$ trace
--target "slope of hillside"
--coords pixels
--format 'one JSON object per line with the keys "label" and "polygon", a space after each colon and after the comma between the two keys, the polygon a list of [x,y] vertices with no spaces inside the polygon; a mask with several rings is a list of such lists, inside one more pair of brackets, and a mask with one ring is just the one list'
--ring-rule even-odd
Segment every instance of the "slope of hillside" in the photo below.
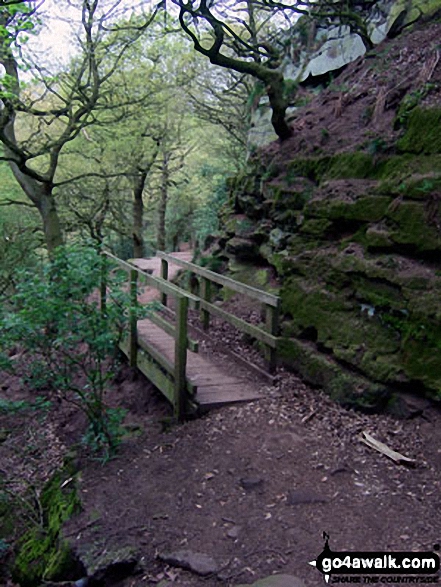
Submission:
{"label": "slope of hillside", "polygon": [[309,382],[319,386],[342,403],[370,409],[389,407],[396,391],[404,390],[426,394],[438,400],[441,396],[441,268],[439,258],[441,247],[441,79],[440,46],[441,22],[432,19],[396,39],[379,45],[376,50],[350,65],[333,83],[296,114],[294,138],[282,144],[274,143],[251,158],[248,173],[231,181],[230,207],[219,254],[227,258],[234,269],[255,259],[274,268],[280,283],[284,315],[282,359]]}

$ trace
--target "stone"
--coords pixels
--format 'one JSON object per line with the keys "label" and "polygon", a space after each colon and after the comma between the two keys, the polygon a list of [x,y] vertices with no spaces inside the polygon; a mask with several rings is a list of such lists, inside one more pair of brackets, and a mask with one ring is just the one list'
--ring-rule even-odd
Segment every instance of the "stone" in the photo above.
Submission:
{"label": "stone", "polygon": [[328,501],[326,498],[312,490],[308,489],[301,488],[289,492],[287,498],[287,505],[292,506],[307,504],[312,504],[325,503]]}
{"label": "stone", "polygon": [[227,531],[227,536],[232,539],[237,539],[239,535],[241,530],[241,526],[239,526],[235,525]]}
{"label": "stone", "polygon": [[103,552],[97,552],[92,549],[82,547],[79,556],[80,560],[84,567],[90,581],[100,583],[120,581],[134,573],[138,565],[139,557],[139,552],[132,547],[128,546],[114,550],[106,550]]}
{"label": "stone", "polygon": [[401,392],[396,395],[395,401],[388,406],[388,413],[396,417],[406,419],[412,419],[421,416],[431,406],[431,402],[427,399],[409,393]]}
{"label": "stone", "polygon": [[220,565],[212,558],[206,554],[194,552],[189,550],[181,550],[170,553],[166,553],[160,554],[158,558],[162,561],[170,565],[179,567],[201,576],[206,576],[216,574],[220,569]]}
{"label": "stone", "polygon": [[251,477],[247,478],[243,478],[240,480],[240,484],[245,491],[249,491],[260,488],[263,486],[263,479],[258,477]]}
{"label": "stone", "polygon": [[279,574],[277,575],[272,575],[268,577],[261,579],[250,585],[245,585],[243,584],[235,586],[237,587],[305,587],[305,583],[298,577],[286,574]]}

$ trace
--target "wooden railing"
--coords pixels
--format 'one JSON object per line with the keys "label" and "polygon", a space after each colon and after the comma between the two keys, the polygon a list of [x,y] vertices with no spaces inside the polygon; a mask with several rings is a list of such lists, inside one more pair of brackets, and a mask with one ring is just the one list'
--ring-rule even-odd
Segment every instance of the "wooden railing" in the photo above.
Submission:
{"label": "wooden railing", "polygon": [[[191,398],[196,392],[196,387],[189,382],[186,376],[187,348],[197,352],[197,343],[188,338],[187,316],[189,307],[193,309],[199,309],[199,299],[195,296],[161,278],[155,277],[131,263],[120,259],[108,252],[103,252],[104,257],[120,267],[128,273],[130,285],[129,329],[128,337],[122,341],[121,348],[127,356],[132,367],[138,367],[167,398],[173,405],[175,417],[181,421],[187,411]],[[174,338],[174,364],[160,354],[154,347],[144,340],[138,338],[138,277],[142,277],[146,285],[155,288],[164,295],[174,297],[176,305],[176,322],[175,326],[164,320],[153,312],[149,314],[148,319],[155,323]],[[104,310],[106,306],[107,289],[106,280],[107,272],[103,263],[101,291],[101,306]]]}
{"label": "wooden railing", "polygon": [[[107,273],[110,263],[122,268],[128,274],[130,295],[128,334],[121,343],[121,349],[127,356],[132,367],[138,367],[146,376],[167,398],[173,406],[175,417],[181,421],[188,412],[190,406],[194,405],[197,388],[187,377],[187,349],[198,353],[198,343],[188,337],[188,308],[201,311],[203,327],[208,330],[210,326],[210,316],[219,317],[265,344],[269,371],[273,372],[276,366],[280,299],[276,296],[238,282],[191,263],[182,260],[159,251],[157,255],[161,260],[161,277],[156,277],[128,261],[124,261],[108,252],[104,252],[101,289],[101,307],[105,313],[108,293],[107,282]],[[166,306],[168,297],[172,296],[175,301],[175,322],[172,324],[153,311],[147,316],[149,320],[159,327],[174,339],[174,363],[144,338],[138,336],[138,323],[139,313],[138,290],[140,278],[150,287],[160,291],[162,304]],[[265,306],[266,321],[264,328],[249,323],[233,315],[212,303],[212,282],[256,300]],[[172,263],[200,277],[201,281],[200,296],[194,295],[168,281],[168,263]]]}
{"label": "wooden railing", "polygon": [[[177,258],[163,252],[159,251],[155,255],[161,259],[161,279],[166,282],[168,275],[168,264],[172,263],[200,277],[200,299],[201,319],[204,330],[208,331],[210,324],[210,315],[218,317],[232,324],[237,328],[263,343],[266,348],[266,356],[269,373],[274,373],[277,360],[277,343],[279,331],[280,297],[274,295],[239,282],[192,263]],[[212,282],[256,300],[265,307],[265,329],[247,322],[235,316],[212,303]],[[167,295],[165,292],[162,296],[162,303],[167,306]]]}

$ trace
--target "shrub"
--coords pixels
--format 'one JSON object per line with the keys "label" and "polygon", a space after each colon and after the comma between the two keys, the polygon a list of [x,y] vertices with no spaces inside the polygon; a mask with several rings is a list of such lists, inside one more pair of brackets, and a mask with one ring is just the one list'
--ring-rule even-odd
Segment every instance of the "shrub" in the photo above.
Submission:
{"label": "shrub", "polygon": [[16,293],[10,300],[10,304],[0,317],[0,338],[3,349],[3,360],[7,356],[8,350],[18,345],[25,351],[23,359],[18,366],[28,382],[34,387],[47,390],[50,397],[61,398],[75,405],[87,415],[90,429],[87,435],[90,444],[108,457],[116,450],[120,436],[120,426],[123,415],[122,411],[109,409],[105,404],[104,398],[107,385],[113,374],[120,340],[127,320],[128,294],[125,290],[123,281],[119,273],[109,275],[108,285],[112,290],[112,295],[107,304],[105,313],[100,310],[98,299],[102,264],[104,260],[95,248],[79,245],[58,248],[53,259],[32,270],[25,270],[20,275]]}

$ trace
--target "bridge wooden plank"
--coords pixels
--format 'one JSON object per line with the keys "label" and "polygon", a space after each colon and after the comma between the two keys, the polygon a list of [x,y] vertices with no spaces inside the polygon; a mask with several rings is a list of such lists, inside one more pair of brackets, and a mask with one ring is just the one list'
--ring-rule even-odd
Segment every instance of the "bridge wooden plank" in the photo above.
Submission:
{"label": "bridge wooden plank", "polygon": [[[198,389],[193,399],[201,406],[208,408],[233,403],[259,399],[260,395],[255,391],[250,389],[247,381],[223,371],[217,366],[211,363],[208,359],[190,351],[187,351],[187,379],[191,385]],[[175,340],[147,318],[138,323],[138,338],[141,348],[148,350],[148,346],[153,347],[162,358],[163,362],[171,367],[174,363],[175,347]]]}
{"label": "bridge wooden plank", "polygon": [[200,406],[206,408],[211,407],[211,408],[229,403],[235,403],[253,401],[260,399],[261,397],[258,393],[247,390],[242,387],[236,386],[237,390],[230,386],[228,389],[221,387],[214,389],[211,388],[207,389],[203,388],[199,390],[196,399]]}

